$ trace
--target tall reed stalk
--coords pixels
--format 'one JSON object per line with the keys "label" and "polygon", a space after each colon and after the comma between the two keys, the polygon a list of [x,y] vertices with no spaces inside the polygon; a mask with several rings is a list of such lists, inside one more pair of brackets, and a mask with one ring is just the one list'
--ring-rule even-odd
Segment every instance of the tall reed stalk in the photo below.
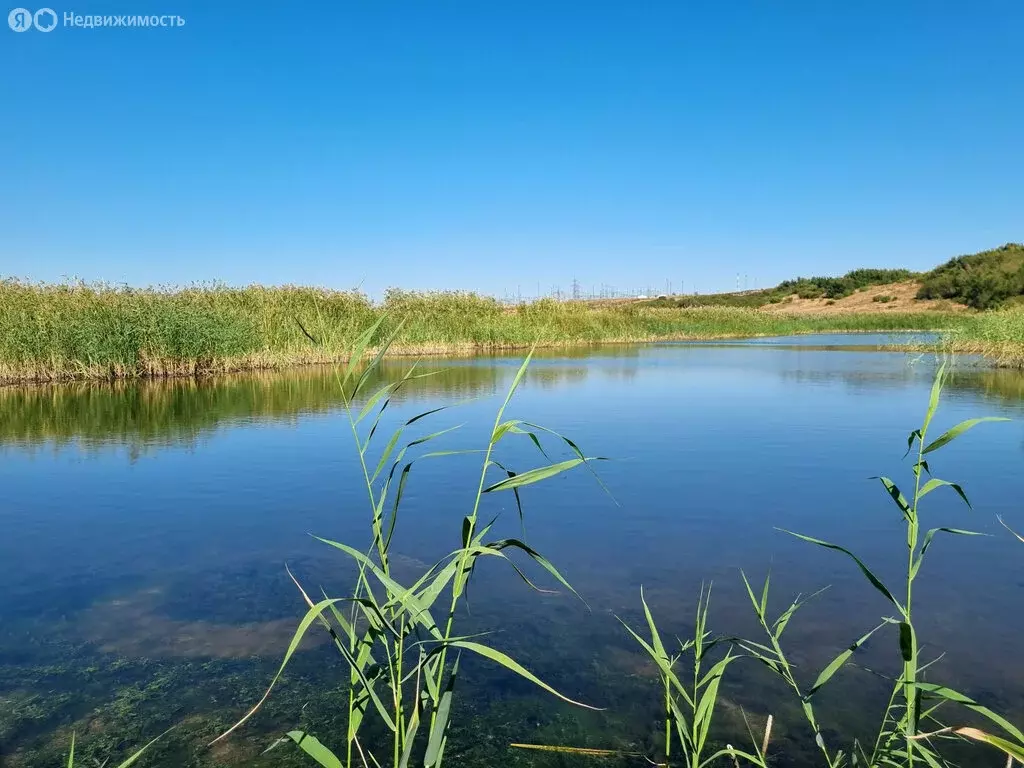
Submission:
{"label": "tall reed stalk", "polygon": [[[713,638],[707,627],[707,617],[710,601],[711,589],[702,586],[698,598],[692,637],[678,641],[678,649],[669,654],[641,589],[641,600],[650,635],[649,641],[623,622],[623,626],[657,665],[664,694],[664,728],[663,759],[655,764],[667,767],[704,768],[726,758],[734,762],[741,758],[754,765],[766,767],[767,731],[762,749],[752,737],[753,753],[735,749],[731,745],[717,749],[709,749],[709,736],[721,681],[729,665],[738,658],[730,646],[721,658],[705,669],[709,654],[722,640]],[[681,675],[677,665],[685,661],[687,667]],[[674,758],[673,746],[679,747],[678,759]]]}
{"label": "tall reed stalk", "polygon": [[[374,462],[369,455],[385,412],[402,386],[422,376],[413,365],[401,379],[369,393],[363,391],[402,325],[393,329],[389,337],[379,342],[380,319],[357,339],[337,381],[358,456],[370,513],[370,544],[363,550],[324,538],[314,537],[345,554],[358,568],[350,595],[313,600],[295,576],[291,576],[308,608],[294,635],[280,667],[262,699],[218,740],[229,735],[254,715],[265,702],[297,650],[308,629],[317,624],[326,631],[348,668],[347,730],[342,749],[336,752],[311,734],[292,730],[280,743],[292,742],[318,763],[329,768],[360,766],[404,768],[416,760],[428,768],[443,766],[461,657],[465,652],[485,658],[567,702],[587,707],[559,692],[497,648],[456,632],[456,621],[474,570],[483,557],[506,561],[529,586],[537,587],[509,554],[515,552],[532,560],[567,590],[577,594],[558,570],[543,556],[519,538],[488,539],[495,520],[484,522],[480,517],[484,498],[493,493],[512,492],[521,517],[520,489],[597,460],[584,455],[574,442],[546,428],[503,416],[528,369],[529,354],[517,372],[496,415],[487,444],[481,450],[435,450],[406,459],[409,451],[426,445],[458,428],[444,429],[403,442],[406,429],[445,408],[435,408],[408,419],[394,431]],[[411,471],[417,462],[459,454],[483,456],[476,493],[470,510],[461,521],[460,545],[410,584],[401,584],[393,570],[391,553],[398,527],[399,512]],[[515,436],[528,438],[548,462],[520,474],[494,457],[501,442]],[[552,463],[544,449],[539,435],[547,433],[567,446],[574,458]],[[387,733],[387,745],[373,741],[364,734],[369,717]],[[437,601],[447,596],[443,623],[435,621],[432,612]],[[368,364],[359,362],[375,340],[379,351]]]}
{"label": "tall reed stalk", "polygon": [[[946,368],[943,364],[936,374],[922,425],[910,433],[907,440],[907,456],[913,451],[913,492],[909,500],[890,477],[877,478],[901,514],[905,531],[906,561],[901,596],[887,586],[856,554],[841,546],[797,533],[786,531],[797,538],[846,555],[895,613],[884,617],[879,624],[857,639],[826,666],[809,688],[802,688],[779,640],[790,618],[807,601],[798,597],[774,623],[766,619],[769,584],[766,580],[759,600],[744,574],[744,580],[752,605],[767,639],[767,645],[750,641],[741,642],[743,649],[782,677],[797,696],[826,766],[839,768],[851,761],[868,766],[910,768],[920,765],[935,768],[945,764],[936,745],[939,739],[959,736],[989,743],[1018,759],[1024,752],[1024,733],[1000,715],[951,688],[925,680],[924,671],[933,663],[922,660],[918,635],[914,622],[914,588],[927,552],[938,534],[977,536],[979,532],[949,527],[935,527],[922,532],[924,499],[938,488],[949,487],[970,508],[968,497],[960,485],[934,476],[929,463],[934,453],[980,423],[1006,419],[984,418],[965,420],[930,441],[929,430],[939,405]],[[827,744],[814,709],[814,697],[874,634],[885,627],[895,627],[901,672],[894,680],[889,702],[883,712],[878,732],[870,751],[857,741],[849,753]],[[998,726],[1010,739],[995,736],[973,728],[948,728],[936,718],[938,708],[949,703],[959,705]]]}
{"label": "tall reed stalk", "polygon": [[[938,488],[949,487],[970,507],[967,495],[959,484],[932,476],[931,455],[980,423],[1006,419],[984,418],[965,420],[930,441],[929,431],[941,398],[945,365],[936,374],[922,425],[908,435],[906,456],[912,453],[913,492],[909,500],[890,477],[877,478],[900,512],[904,524],[907,558],[900,598],[861,559],[847,548],[802,534],[784,531],[802,540],[846,555],[893,611],[829,662],[810,684],[802,682],[782,643],[783,634],[799,609],[820,593],[796,597],[775,619],[769,616],[770,576],[757,592],[745,574],[740,573],[765,641],[738,638],[706,672],[703,665],[710,650],[726,641],[712,638],[706,626],[710,590],[700,592],[693,634],[669,653],[642,592],[641,599],[650,639],[626,625],[626,629],[657,666],[663,707],[664,742],[661,758],[609,750],[588,750],[586,754],[641,758],[650,765],[702,768],[718,765],[767,767],[772,720],[770,715],[760,743],[748,726],[751,749],[709,748],[709,730],[719,699],[720,683],[728,667],[742,655],[758,660],[781,678],[798,700],[825,768],[860,766],[867,768],[949,768],[938,747],[943,739],[969,740],[994,746],[1006,756],[1010,767],[1015,759],[1024,765],[1024,733],[1004,717],[949,687],[926,680],[924,673],[935,661],[923,661],[914,622],[914,589],[926,554],[938,533],[974,537],[980,533],[957,528],[935,527],[922,532],[923,500]],[[816,708],[816,696],[867,641],[883,628],[894,628],[898,647],[900,672],[892,681],[892,690],[873,744],[866,746],[855,740],[847,750],[827,741]],[[1000,728],[1001,736],[970,726],[945,726],[938,718],[938,708],[951,703]],[[688,669],[681,675],[680,663],[685,657]],[[561,751],[575,751],[564,747],[549,747]]]}

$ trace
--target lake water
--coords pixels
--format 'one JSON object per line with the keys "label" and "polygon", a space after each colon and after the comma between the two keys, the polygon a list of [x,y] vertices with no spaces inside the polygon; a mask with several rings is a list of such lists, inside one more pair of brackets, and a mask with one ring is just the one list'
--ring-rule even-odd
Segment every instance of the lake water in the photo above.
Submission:
{"label": "lake water", "polygon": [[[587,454],[612,458],[596,466],[609,494],[585,470],[568,473],[523,491],[526,538],[564,572],[591,608],[563,594],[536,595],[509,568],[484,567],[472,590],[465,631],[497,630],[489,640],[569,695],[606,709],[596,715],[576,710],[482,664],[468,668],[450,754],[454,765],[568,765],[561,759],[507,750],[512,741],[653,749],[659,708],[651,671],[614,617],[640,627],[640,586],[666,634],[686,632],[702,582],[714,582],[711,628],[725,635],[758,637],[739,569],[759,583],[770,568],[776,611],[798,593],[831,587],[797,615],[786,634],[792,655],[809,683],[832,656],[890,612],[849,560],[778,532],[785,527],[854,549],[883,578],[897,585],[905,556],[899,512],[872,476],[884,474],[910,486],[905,436],[921,422],[935,368],[934,359],[876,349],[890,339],[860,335],[697,344],[672,343],[539,352],[507,415],[543,424],[572,438]],[[343,595],[350,571],[341,554],[309,538],[308,532],[365,546],[369,520],[354,447],[331,370],[309,369],[208,380],[0,389],[0,765],[54,765],[73,727],[85,757],[120,753],[178,722],[149,764],[183,766],[307,764],[283,749],[257,756],[283,730],[300,725],[340,744],[333,681],[342,668],[325,645],[303,651],[284,685],[240,736],[211,750],[201,746],[258,700],[304,610],[284,563],[305,582]],[[932,472],[965,486],[973,512],[942,488],[926,499],[925,526],[953,525],[992,534],[991,538],[937,538],[922,572],[915,603],[925,656],[942,656],[930,676],[1023,721],[1024,548],[997,525],[996,515],[1024,530],[1024,375],[966,364],[955,369],[932,434],[968,417],[1005,416],[1014,422],[981,425],[934,456]],[[410,437],[461,423],[436,448],[480,448],[521,359],[496,356],[423,362],[438,375],[418,380],[389,408],[385,432],[423,410],[453,406],[411,427]],[[433,459],[413,469],[395,542],[396,566],[412,574],[459,545],[462,519],[475,492],[477,457]],[[719,726],[738,740],[744,713],[777,717],[773,749],[781,765],[815,765],[794,702],[751,661],[731,667]],[[820,700],[830,732],[864,733],[885,686],[870,672],[850,668]],[[895,636],[879,634],[858,657],[867,667],[889,672],[898,651]],[[503,460],[519,471],[543,462],[527,439],[502,443]],[[501,514],[498,530],[520,534],[512,495],[494,494],[481,514]],[[396,359],[384,365],[384,377],[399,377],[411,363]],[[975,752],[974,765],[1003,765],[996,756]]]}

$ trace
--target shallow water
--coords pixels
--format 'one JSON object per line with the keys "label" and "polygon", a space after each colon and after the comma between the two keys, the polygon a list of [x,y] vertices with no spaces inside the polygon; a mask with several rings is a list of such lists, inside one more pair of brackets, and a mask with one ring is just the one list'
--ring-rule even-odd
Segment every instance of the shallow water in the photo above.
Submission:
{"label": "shallow water", "polygon": [[[920,423],[935,367],[928,358],[877,350],[891,337],[831,335],[721,343],[619,346],[539,354],[508,413],[556,429],[607,461],[598,466],[609,496],[582,470],[523,491],[526,535],[581,591],[591,610],[563,595],[536,596],[511,572],[487,569],[474,589],[468,627],[502,630],[491,640],[567,693],[608,709],[601,715],[583,715],[481,666],[465,689],[463,727],[452,732],[459,765],[565,764],[509,755],[507,742],[567,739],[588,746],[646,745],[658,725],[650,672],[613,616],[637,623],[640,585],[667,632],[685,633],[701,581],[714,581],[711,623],[724,635],[755,633],[739,570],[759,581],[770,568],[779,610],[797,592],[831,588],[797,616],[786,636],[808,677],[886,613],[886,606],[847,559],[779,533],[781,527],[844,544],[895,583],[904,559],[899,513],[871,475],[885,474],[907,484],[906,435]],[[214,380],[0,389],[0,586],[0,764],[48,765],[73,726],[96,755],[148,739],[170,724],[185,721],[154,765],[246,765],[285,726],[336,727],[330,701],[317,691],[327,649],[304,651],[292,686],[231,745],[210,752],[199,745],[258,699],[303,609],[283,563],[312,585],[345,587],[346,566],[335,552],[309,539],[308,532],[363,545],[369,524],[352,442],[331,370],[309,369],[283,374],[253,374]],[[997,525],[995,515],[1024,530],[1023,375],[968,366],[958,369],[948,386],[933,434],[967,417],[1007,416],[1015,422],[980,426],[934,456],[932,471],[964,485],[975,511],[940,490],[928,497],[927,526],[954,525],[993,534],[992,538],[937,539],[924,569],[916,603],[928,655],[946,654],[932,676],[1024,720],[1024,667],[1018,657],[1024,622],[1024,550]],[[480,448],[520,359],[496,356],[424,363],[438,375],[419,380],[388,411],[387,427],[434,407],[455,406],[417,424],[420,434],[463,423],[436,447]],[[400,566],[412,573],[459,545],[461,519],[475,489],[475,459],[460,457],[414,468],[395,544]],[[725,692],[724,732],[741,727],[737,711],[777,715],[780,765],[812,765],[795,712],[779,687],[750,665],[737,664]],[[871,729],[865,714],[884,689],[870,673],[850,669],[823,700],[829,726],[846,734]],[[883,636],[864,649],[863,663],[884,672],[896,653],[896,638]],[[520,532],[514,501],[498,495],[487,509],[509,533]],[[508,444],[505,459],[519,470],[541,463],[530,442]],[[410,362],[387,362],[384,377],[400,376]]]}

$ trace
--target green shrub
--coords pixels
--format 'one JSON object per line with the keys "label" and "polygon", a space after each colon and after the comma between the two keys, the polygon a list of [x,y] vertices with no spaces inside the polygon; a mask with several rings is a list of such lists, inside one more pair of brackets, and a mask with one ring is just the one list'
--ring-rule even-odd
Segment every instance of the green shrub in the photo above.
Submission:
{"label": "green shrub", "polygon": [[799,278],[782,282],[773,291],[778,293],[795,294],[804,299],[821,298],[839,299],[851,295],[856,290],[875,285],[885,285],[913,279],[917,274],[905,269],[856,269],[841,277],[823,277]]}
{"label": "green shrub", "polygon": [[974,254],[955,257],[926,275],[916,297],[923,299],[948,299],[955,300],[977,309],[989,309],[1001,306],[1010,298],[1024,295],[1024,244],[1009,243],[999,248]]}

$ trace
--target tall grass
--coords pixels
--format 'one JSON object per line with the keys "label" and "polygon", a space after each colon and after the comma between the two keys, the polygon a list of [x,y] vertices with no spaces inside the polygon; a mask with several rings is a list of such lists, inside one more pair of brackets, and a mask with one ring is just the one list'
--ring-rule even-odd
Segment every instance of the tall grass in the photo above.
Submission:
{"label": "tall grass", "polygon": [[0,280],[0,382],[185,375],[344,361],[359,330],[382,318],[386,328],[392,317],[406,320],[390,351],[394,353],[439,353],[665,339],[698,339],[830,331],[948,330],[963,320],[955,314],[927,313],[838,314],[794,317],[741,308],[709,307],[682,310],[635,306],[595,306],[580,302],[540,301],[509,308],[490,298],[459,292],[423,293],[392,290],[378,306],[361,294],[291,286],[234,288],[217,285],[138,289],[100,284],[73,283],[52,285]]}
{"label": "tall grass", "polygon": [[1009,367],[1024,368],[1024,308],[1019,306],[1002,310],[982,313],[967,317],[955,330],[946,336],[945,345],[950,352],[981,355],[1001,365]]}
{"label": "tall grass", "polygon": [[301,318],[323,331],[331,351],[347,345],[374,317],[368,300],[359,294],[295,287],[234,289],[216,285],[179,289],[159,288],[142,289],[86,283],[47,285],[8,280],[0,282],[0,380],[49,380],[174,375],[266,367],[331,359],[330,353],[312,351],[295,319]]}

